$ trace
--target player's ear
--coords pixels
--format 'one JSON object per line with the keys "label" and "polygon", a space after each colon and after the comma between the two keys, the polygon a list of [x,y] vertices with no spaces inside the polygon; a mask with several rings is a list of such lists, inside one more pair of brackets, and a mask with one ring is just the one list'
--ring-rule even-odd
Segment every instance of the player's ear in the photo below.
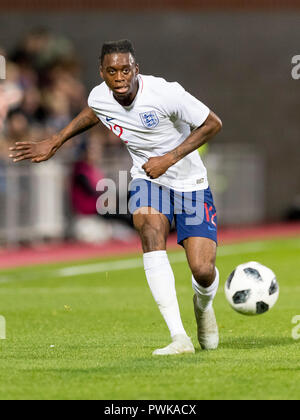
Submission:
{"label": "player's ear", "polygon": [[136,71],[136,75],[140,74],[139,73],[139,64],[136,63],[135,65]]}
{"label": "player's ear", "polygon": [[104,79],[103,70],[102,65],[100,65],[99,72],[101,78]]}

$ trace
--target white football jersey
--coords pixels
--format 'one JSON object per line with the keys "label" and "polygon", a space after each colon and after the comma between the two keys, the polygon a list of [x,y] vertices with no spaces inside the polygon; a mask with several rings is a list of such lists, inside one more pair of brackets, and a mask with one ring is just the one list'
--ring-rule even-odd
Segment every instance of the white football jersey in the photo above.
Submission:
{"label": "white football jersey", "polygon": [[[135,99],[130,106],[122,106],[114,98],[113,93],[104,82],[92,90],[88,99],[88,104],[94,111],[103,124],[111,129],[126,145],[133,160],[133,165],[131,173],[133,179],[141,178],[150,180],[142,167],[150,158],[164,155],[177,147],[187,138],[191,131],[202,125],[208,117],[210,111],[208,107],[184,90],[182,86],[176,82],[170,83],[162,78],[151,76],[139,75],[139,89]],[[160,177],[151,181],[168,187],[178,191],[194,191],[208,188],[207,173],[197,150],[188,155],[171,167]]]}

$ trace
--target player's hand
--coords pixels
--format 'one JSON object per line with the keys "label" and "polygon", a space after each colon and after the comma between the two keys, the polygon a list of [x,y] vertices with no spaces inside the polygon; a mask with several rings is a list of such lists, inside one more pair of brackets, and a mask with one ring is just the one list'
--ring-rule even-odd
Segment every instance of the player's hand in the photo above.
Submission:
{"label": "player's hand", "polygon": [[19,162],[25,160],[30,160],[35,163],[38,163],[49,160],[56,152],[58,148],[56,141],[52,138],[46,140],[38,142],[29,141],[23,142],[16,142],[14,147],[12,147],[9,149],[12,153],[8,156],[15,162]]}
{"label": "player's hand", "polygon": [[145,163],[142,167],[149,178],[150,177],[151,179],[155,179],[159,177],[165,173],[169,168],[172,164],[168,155],[163,155],[165,156],[157,157],[153,157],[149,159],[147,163]]}

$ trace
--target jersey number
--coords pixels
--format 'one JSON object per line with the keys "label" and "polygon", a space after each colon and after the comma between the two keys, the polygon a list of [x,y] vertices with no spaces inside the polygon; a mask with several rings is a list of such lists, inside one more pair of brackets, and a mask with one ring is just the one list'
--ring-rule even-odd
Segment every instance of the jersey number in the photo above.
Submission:
{"label": "jersey number", "polygon": [[[111,131],[120,138],[121,138],[122,135],[124,131],[122,127],[116,124],[114,125],[108,123],[113,119],[111,119],[107,117],[106,120]],[[123,140],[127,145],[128,141],[126,141]]]}
{"label": "jersey number", "polygon": [[216,217],[216,212],[212,214],[211,213],[213,212],[213,208],[211,205],[209,208],[207,203],[204,203],[206,216],[206,220],[208,223],[212,223],[216,228],[216,224],[214,220]]}

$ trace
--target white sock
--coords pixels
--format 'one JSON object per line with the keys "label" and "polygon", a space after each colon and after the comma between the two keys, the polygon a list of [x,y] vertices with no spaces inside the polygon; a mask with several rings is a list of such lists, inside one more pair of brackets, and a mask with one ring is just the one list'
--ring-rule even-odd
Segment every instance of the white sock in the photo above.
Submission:
{"label": "white sock", "polygon": [[216,295],[219,285],[219,272],[217,268],[215,268],[216,272],[216,276],[214,281],[212,285],[207,288],[205,288],[199,285],[196,281],[192,275],[192,286],[197,296],[198,304],[199,308],[204,312],[208,310],[212,307],[213,300]]}
{"label": "white sock", "polygon": [[144,266],[147,279],[150,288],[153,296],[170,331],[171,337],[180,334],[186,334],[185,330],[182,323],[179,309],[175,287],[175,279],[166,251],[152,251],[154,252],[145,253],[143,257],[144,261]]}

